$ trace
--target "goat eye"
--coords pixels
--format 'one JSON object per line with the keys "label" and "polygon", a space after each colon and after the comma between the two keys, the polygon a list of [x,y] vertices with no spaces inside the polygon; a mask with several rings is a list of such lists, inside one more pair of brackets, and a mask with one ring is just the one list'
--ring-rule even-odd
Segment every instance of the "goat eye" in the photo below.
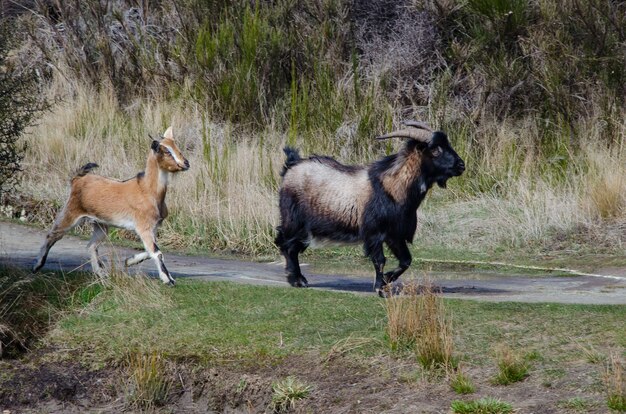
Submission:
{"label": "goat eye", "polygon": [[431,153],[433,157],[439,157],[442,153],[443,152],[441,148],[441,147],[437,146],[439,147],[434,148]]}

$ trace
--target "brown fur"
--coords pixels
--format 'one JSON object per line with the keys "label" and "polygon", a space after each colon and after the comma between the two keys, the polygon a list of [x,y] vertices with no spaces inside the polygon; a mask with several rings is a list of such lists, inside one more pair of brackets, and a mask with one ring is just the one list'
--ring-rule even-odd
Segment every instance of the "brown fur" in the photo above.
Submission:
{"label": "brown fur", "polygon": [[169,127],[160,143],[155,141],[147,158],[145,171],[131,180],[119,181],[88,173],[94,165],[86,165],[72,178],[70,196],[63,209],[59,214],[52,229],[48,235],[33,270],[38,270],[45,262],[49,249],[70,229],[86,218],[94,220],[94,234],[89,246],[92,254],[92,268],[98,273],[102,273],[102,266],[97,255],[97,246],[105,236],[109,225],[136,231],[143,243],[147,253],[141,253],[127,260],[127,264],[134,264],[151,257],[156,261],[161,279],[168,284],[174,281],[163,265],[161,252],[157,249],[155,237],[157,227],[168,214],[165,198],[170,174],[189,169],[189,164],[177,147]]}
{"label": "brown fur", "polygon": [[386,192],[398,203],[403,203],[407,197],[409,186],[413,183],[420,172],[421,160],[421,156],[417,151],[404,149],[398,155],[392,168],[385,172],[382,178],[382,184]]}

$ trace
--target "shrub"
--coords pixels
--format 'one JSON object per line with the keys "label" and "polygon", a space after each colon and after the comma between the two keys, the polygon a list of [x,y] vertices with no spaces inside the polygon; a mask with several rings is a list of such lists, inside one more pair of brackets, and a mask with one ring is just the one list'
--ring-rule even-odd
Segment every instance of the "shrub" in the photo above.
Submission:
{"label": "shrub", "polygon": [[23,144],[19,144],[19,139],[25,128],[29,126],[46,106],[44,102],[40,97],[39,84],[37,76],[33,71],[27,70],[22,71],[13,67],[13,63],[9,57],[9,53],[18,45],[8,20],[0,20],[0,195],[13,189],[18,181],[18,174],[21,170],[21,162],[25,148]]}

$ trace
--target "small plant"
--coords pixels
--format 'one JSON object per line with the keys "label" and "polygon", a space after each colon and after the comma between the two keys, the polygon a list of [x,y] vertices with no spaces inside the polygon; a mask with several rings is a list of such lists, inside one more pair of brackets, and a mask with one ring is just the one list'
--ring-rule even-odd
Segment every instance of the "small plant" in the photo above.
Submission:
{"label": "small plant", "polygon": [[604,382],[607,394],[607,406],[611,409],[620,412],[626,412],[626,394],[625,377],[624,364],[617,353],[610,354],[610,356],[604,372]]}
{"label": "small plant", "polygon": [[588,363],[597,364],[604,362],[606,359],[605,355],[604,355],[593,347],[591,344],[586,345],[584,344],[578,343],[578,347],[579,346]]}
{"label": "small plant", "polygon": [[386,299],[384,304],[388,319],[387,332],[392,348],[396,349],[403,346],[409,346],[413,347],[419,362],[424,368],[442,368],[447,369],[454,366],[453,349],[451,330],[451,324],[442,297],[437,293],[429,280],[425,278],[422,287],[415,283],[407,283],[399,295],[391,295]]}
{"label": "small plant", "polygon": [[494,378],[493,383],[501,385],[507,385],[521,381],[529,375],[528,370],[529,369],[528,364],[522,357],[516,354],[509,348],[504,346],[503,346],[497,350],[498,366],[499,371],[497,376]]}
{"label": "small plant", "polygon": [[452,402],[451,406],[453,413],[464,414],[504,414],[511,413],[513,410],[510,404],[494,398],[487,397],[467,402],[457,400]]}
{"label": "small plant", "polygon": [[588,401],[582,398],[578,397],[574,397],[564,401],[562,401],[557,404],[559,407],[574,411],[581,412],[588,412],[590,409],[592,404]]}
{"label": "small plant", "polygon": [[165,368],[162,354],[154,351],[152,353],[146,354],[139,352],[132,352],[128,358],[128,370],[129,378],[127,398],[130,406],[142,409],[151,409],[157,406],[163,405],[166,401],[170,387],[170,384],[165,374]]}
{"label": "small plant", "polygon": [[282,380],[276,382],[272,384],[273,393],[270,408],[276,413],[284,412],[295,407],[297,401],[308,397],[308,396],[312,388],[294,377],[290,376]]}
{"label": "small plant", "polygon": [[456,372],[454,376],[451,378],[450,383],[451,388],[458,394],[469,394],[474,392],[475,388],[470,378],[459,368]]}

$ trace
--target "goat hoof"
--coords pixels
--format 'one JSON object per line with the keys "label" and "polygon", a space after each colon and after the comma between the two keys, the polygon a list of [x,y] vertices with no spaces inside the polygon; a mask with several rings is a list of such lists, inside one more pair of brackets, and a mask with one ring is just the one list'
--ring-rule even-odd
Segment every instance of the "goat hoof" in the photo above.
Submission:
{"label": "goat hoof", "polygon": [[175,280],[174,279],[170,279],[169,281],[164,282],[165,285],[170,287],[174,287],[176,284]]}

